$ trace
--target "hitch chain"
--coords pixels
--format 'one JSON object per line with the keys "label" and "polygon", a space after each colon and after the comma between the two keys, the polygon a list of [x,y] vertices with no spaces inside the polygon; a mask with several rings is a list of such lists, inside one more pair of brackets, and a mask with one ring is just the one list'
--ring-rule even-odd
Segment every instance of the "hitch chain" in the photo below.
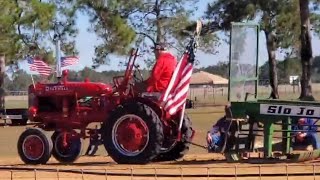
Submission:
{"label": "hitch chain", "polygon": [[202,145],[198,144],[188,141],[186,142],[196,146],[206,149],[209,147]]}

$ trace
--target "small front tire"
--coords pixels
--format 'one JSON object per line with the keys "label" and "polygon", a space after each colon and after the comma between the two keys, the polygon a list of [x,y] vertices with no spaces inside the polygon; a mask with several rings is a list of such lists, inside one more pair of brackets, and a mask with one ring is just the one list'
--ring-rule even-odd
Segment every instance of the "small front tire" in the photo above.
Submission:
{"label": "small front tire", "polygon": [[69,131],[65,132],[67,140],[66,138],[67,143],[66,146],[63,146],[63,133],[59,131],[55,131],[52,136],[53,147],[52,154],[55,158],[57,160],[62,163],[67,163],[65,164],[71,163],[77,160],[80,155],[82,151],[82,143],[81,139],[75,131]]}
{"label": "small front tire", "polygon": [[20,136],[18,140],[18,146],[17,144],[18,153],[22,161],[27,164],[46,164],[49,159],[50,159],[53,145],[51,139],[47,137],[43,131],[44,130],[42,130],[38,128],[30,128],[23,132]]}

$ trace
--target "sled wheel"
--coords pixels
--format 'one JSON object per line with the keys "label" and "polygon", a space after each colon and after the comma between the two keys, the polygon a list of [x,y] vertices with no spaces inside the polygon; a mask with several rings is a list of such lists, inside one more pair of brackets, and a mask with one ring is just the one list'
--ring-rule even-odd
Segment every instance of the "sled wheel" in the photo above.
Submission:
{"label": "sled wheel", "polygon": [[50,159],[51,155],[52,147],[52,143],[51,139],[47,137],[41,129],[35,128],[30,128],[23,132],[20,136],[18,140],[18,153],[22,161],[27,164],[46,164],[49,159]]}
{"label": "sled wheel", "polygon": [[131,103],[120,106],[114,110],[109,118],[104,124],[102,128],[102,135],[103,141],[105,148],[114,161],[120,164],[145,164],[149,162],[159,154],[160,152],[163,140],[163,135],[162,124],[157,114],[148,106],[144,104],[138,102],[136,103]]}
{"label": "sled wheel", "polygon": [[55,158],[57,160],[62,163],[71,163],[77,160],[80,155],[82,151],[82,143],[81,139],[78,135],[74,130],[70,131],[66,131],[66,143],[64,146],[63,141],[63,133],[60,131],[55,131],[52,136],[53,147],[52,154]]}
{"label": "sled wheel", "polygon": [[155,158],[155,161],[168,161],[177,160],[183,157],[189,150],[190,143],[192,136],[193,132],[192,127],[192,123],[190,118],[185,113],[181,131],[182,134],[181,141],[177,142],[176,143],[169,151],[159,154],[158,157]]}

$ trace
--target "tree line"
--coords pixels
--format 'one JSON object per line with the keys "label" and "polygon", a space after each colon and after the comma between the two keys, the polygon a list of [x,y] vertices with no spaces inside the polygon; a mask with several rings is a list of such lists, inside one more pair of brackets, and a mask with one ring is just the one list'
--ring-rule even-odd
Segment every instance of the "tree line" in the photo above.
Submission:
{"label": "tree line", "polygon": [[[68,81],[83,81],[87,78],[93,82],[113,83],[113,77],[118,76],[123,76],[125,71],[105,71],[99,72],[92,68],[86,67],[82,70],[78,71],[69,71]],[[300,75],[302,71],[301,64],[301,60],[297,58],[287,58],[277,62],[276,67],[277,67],[276,71],[278,75],[278,84],[289,84],[289,76]],[[6,91],[27,91],[29,85],[32,85],[32,80],[31,75],[22,70],[18,70],[13,77],[6,76],[5,79],[4,87]],[[221,76],[225,78],[229,78],[229,63],[224,61],[220,61],[215,65],[206,66],[208,67],[195,68],[194,72],[200,71],[204,71]],[[267,62],[259,67],[259,77],[261,85],[270,85],[269,76],[269,63]],[[320,83],[320,56],[316,56],[314,59],[313,65],[311,70],[312,74],[311,78],[313,83]],[[145,69],[141,69],[140,72],[136,72],[135,74],[138,78],[142,77],[144,80],[148,78],[150,74],[150,70]],[[36,75],[32,75],[35,82],[41,81],[41,77]],[[55,77],[53,76],[49,78],[49,82],[55,82]]]}
{"label": "tree line", "polygon": [[[292,76],[299,76],[300,79],[301,77],[302,70],[301,63],[301,59],[297,57],[288,57],[283,60],[277,60],[275,65],[276,69],[275,71],[277,74],[277,83],[280,84],[289,84],[289,77]],[[219,75],[225,78],[229,78],[229,62],[220,62],[215,65],[200,68],[197,70],[202,70],[210,73]],[[270,81],[269,77],[270,73],[270,65],[268,61],[262,65],[258,68],[259,78],[262,84],[263,83],[268,83],[264,85],[270,85]],[[312,66],[310,71],[312,72],[311,79],[313,83],[320,83],[320,56],[316,56],[313,60],[313,66]]]}
{"label": "tree line", "polygon": [[[11,91],[27,91],[29,86],[33,84],[34,80],[34,83],[41,82],[47,82],[51,83],[56,82],[54,75],[52,75],[48,78],[44,78],[38,75],[30,74],[25,71],[21,69],[20,69],[11,76],[6,75],[4,81],[4,88],[6,92]],[[74,71],[70,70],[68,76],[68,80],[71,81],[77,81],[75,82],[85,81],[85,79],[89,79],[89,81],[94,82],[99,82],[112,84],[113,82],[113,77],[119,76],[123,76],[124,75],[124,71],[105,71],[99,72],[94,69],[95,68],[86,67],[82,70],[78,71]],[[149,77],[149,73],[150,71],[145,69],[141,69],[139,73],[138,70],[135,74],[138,79],[145,79]]]}

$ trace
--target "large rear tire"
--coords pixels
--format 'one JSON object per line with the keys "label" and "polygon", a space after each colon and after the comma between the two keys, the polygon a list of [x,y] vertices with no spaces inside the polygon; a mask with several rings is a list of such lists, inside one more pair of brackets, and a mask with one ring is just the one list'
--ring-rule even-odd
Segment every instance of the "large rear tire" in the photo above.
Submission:
{"label": "large rear tire", "polygon": [[109,155],[113,158],[113,160],[119,164],[145,164],[151,161],[160,153],[163,141],[163,134],[162,123],[159,118],[157,114],[153,110],[153,109],[145,104],[138,102],[133,103],[128,103],[118,107],[113,111],[107,121],[103,124],[101,132],[104,146]]}
{"label": "large rear tire", "polygon": [[53,147],[51,139],[48,137],[46,135],[41,129],[37,128],[30,128],[23,132],[19,137],[17,147],[19,156],[24,163],[29,164],[35,165],[36,164],[46,164],[49,159],[50,159],[51,155],[52,147]]}
{"label": "large rear tire", "polygon": [[181,158],[188,153],[193,132],[191,119],[185,113],[181,131],[182,134],[181,141],[177,142],[169,151],[159,154],[158,157],[155,158],[155,161],[168,161],[177,160]]}

